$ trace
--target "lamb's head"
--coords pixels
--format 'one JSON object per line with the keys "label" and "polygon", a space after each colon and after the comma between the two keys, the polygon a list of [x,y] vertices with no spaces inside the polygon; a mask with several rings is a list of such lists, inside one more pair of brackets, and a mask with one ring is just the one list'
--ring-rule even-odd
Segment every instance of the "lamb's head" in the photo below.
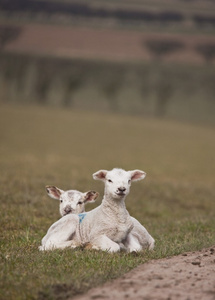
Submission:
{"label": "lamb's head", "polygon": [[146,175],[146,173],[140,170],[126,171],[122,169],[114,168],[113,170],[109,171],[105,170],[101,170],[93,174],[93,178],[96,180],[100,180],[104,181],[105,185],[105,195],[106,195],[115,199],[119,199],[123,198],[127,196],[130,190],[131,182],[133,181],[137,181],[143,179]]}
{"label": "lamb's head", "polygon": [[64,191],[54,186],[46,186],[46,190],[49,196],[52,198],[60,201],[60,206],[59,208],[61,216],[71,213],[79,214],[85,211],[85,204],[90,202],[94,202],[96,198],[97,198],[99,194],[98,193],[94,191],[90,191],[83,193],[79,191],[75,190],[72,190]]}

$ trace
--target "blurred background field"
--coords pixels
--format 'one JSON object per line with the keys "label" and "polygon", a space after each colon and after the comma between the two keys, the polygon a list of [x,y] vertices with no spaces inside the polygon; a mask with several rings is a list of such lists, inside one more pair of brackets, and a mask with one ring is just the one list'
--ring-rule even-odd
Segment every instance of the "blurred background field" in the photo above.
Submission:
{"label": "blurred background field", "polygon": [[[0,227],[0,299],[65,299],[124,273],[139,264],[151,259],[165,257],[215,244],[215,160],[214,118],[215,108],[215,42],[214,38],[215,24],[214,1],[151,0],[119,1],[48,1],[33,0],[11,1],[0,0],[0,183],[1,189],[0,204],[1,210]],[[145,180],[132,185],[131,192],[126,202],[129,213],[143,223],[156,240],[156,247],[153,253],[144,252],[136,255],[122,253],[113,255],[80,249],[39,253],[38,247],[49,226],[59,218],[58,203],[47,196],[44,187],[48,184],[55,185],[62,189],[97,190],[101,195],[95,204],[87,207],[87,211],[101,203],[103,192],[103,184],[92,179],[92,174],[100,169],[111,169],[118,166],[125,169],[142,169],[148,174]]]}
{"label": "blurred background field", "polygon": [[2,103],[36,104],[48,105],[70,109],[79,109],[91,111],[100,111],[114,113],[134,114],[144,117],[149,116],[171,118],[181,120],[200,122],[214,124],[215,100],[215,83],[214,85],[215,71],[214,66],[209,65],[188,65],[155,63],[149,63],[112,62],[94,60],[68,59],[32,57],[20,55],[3,54],[1,58],[2,69],[1,86],[1,99]]}
{"label": "blurred background field", "polygon": [[215,24],[214,1],[210,0],[203,1],[197,0],[193,1],[171,0],[135,1],[131,3],[126,1],[66,1],[25,0],[19,1],[11,1],[0,0],[0,103],[6,103],[43,104],[90,110],[104,111],[175,118],[181,120],[214,123],[215,101],[214,67],[215,55]]}

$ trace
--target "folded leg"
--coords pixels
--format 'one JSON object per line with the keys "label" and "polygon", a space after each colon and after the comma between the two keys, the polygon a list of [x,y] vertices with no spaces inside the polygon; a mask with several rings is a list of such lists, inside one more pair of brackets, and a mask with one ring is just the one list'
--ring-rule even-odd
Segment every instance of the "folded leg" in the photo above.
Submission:
{"label": "folded leg", "polygon": [[105,251],[112,252],[116,252],[120,251],[120,247],[119,244],[116,243],[110,239],[105,235],[101,235],[95,238],[91,241],[92,247],[92,249],[99,249]]}
{"label": "folded leg", "polygon": [[44,250],[63,249],[67,247],[72,247],[76,244],[73,240],[74,236],[75,236],[77,227],[79,223],[79,219],[77,215],[71,214],[63,217],[52,225],[49,229],[47,233],[42,240],[42,244],[39,248],[39,250],[44,251]]}

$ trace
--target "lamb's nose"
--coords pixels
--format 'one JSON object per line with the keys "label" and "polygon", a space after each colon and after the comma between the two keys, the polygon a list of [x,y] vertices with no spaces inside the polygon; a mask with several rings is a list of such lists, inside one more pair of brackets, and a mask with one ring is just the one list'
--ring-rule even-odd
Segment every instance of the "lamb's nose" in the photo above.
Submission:
{"label": "lamb's nose", "polygon": [[121,187],[117,189],[121,192],[123,192],[127,189],[125,187]]}
{"label": "lamb's nose", "polygon": [[66,206],[64,210],[66,213],[70,213],[72,210],[70,206]]}

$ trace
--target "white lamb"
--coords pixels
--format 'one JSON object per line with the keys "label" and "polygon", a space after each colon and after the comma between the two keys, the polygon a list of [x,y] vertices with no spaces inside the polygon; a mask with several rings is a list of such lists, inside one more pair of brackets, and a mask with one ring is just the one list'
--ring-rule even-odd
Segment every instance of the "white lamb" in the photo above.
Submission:
{"label": "white lamb", "polygon": [[[103,199],[101,205],[87,213],[82,214],[82,218],[79,222],[79,217],[73,214],[69,214],[51,226],[49,230],[50,234],[55,242],[54,248],[61,248],[70,246],[74,247],[81,244],[90,243],[94,249],[99,249],[111,252],[116,252],[120,250],[120,245],[124,245],[129,252],[142,250],[143,248],[147,246],[152,249],[154,245],[154,241],[143,226],[135,219],[131,218],[125,206],[125,199],[128,194],[130,189],[131,181],[135,181],[143,179],[146,175],[143,171],[137,170],[131,171],[127,171],[120,169],[114,169],[111,171],[101,170],[93,174],[93,179],[105,181],[105,190]],[[61,233],[64,239],[63,243],[58,243],[57,238]],[[68,226],[68,230],[66,235],[64,238],[64,228]],[[47,246],[40,249],[42,250],[48,250],[52,248]],[[134,226],[138,229],[132,233]],[[57,233],[55,231],[57,225]],[[61,226],[63,230],[61,232]]]}
{"label": "white lamb", "polygon": [[94,202],[96,198],[100,195],[94,191],[89,191],[85,193],[82,193],[76,190],[72,190],[64,191],[54,186],[46,186],[47,194],[52,198],[60,201],[60,204],[59,208],[62,218],[53,224],[49,229],[47,233],[42,240],[42,244],[39,248],[39,250],[49,250],[57,248],[64,249],[65,247],[72,246],[73,242],[71,239],[74,233],[71,229],[69,221],[71,214],[79,214],[77,221],[78,224],[80,219],[83,217],[82,213],[85,212],[85,204],[90,202]]}
{"label": "white lamb", "polygon": [[[117,189],[122,192],[122,197],[124,193],[124,198],[129,193],[131,181],[137,181],[143,179],[146,175],[146,173],[140,170],[130,171],[127,172],[121,169],[114,169],[111,171],[102,170],[92,175],[95,180],[100,180],[104,181],[105,185],[105,193],[104,198],[110,199],[111,197],[114,201],[114,203],[118,203],[118,201],[114,194],[118,194]],[[141,225],[139,221],[132,217],[130,217],[133,227],[128,235],[121,242],[118,242],[121,247],[129,252],[136,251],[136,252],[145,249],[153,250],[155,241],[145,228],[145,227]],[[125,180],[121,186],[120,185],[119,177],[125,176]]]}

